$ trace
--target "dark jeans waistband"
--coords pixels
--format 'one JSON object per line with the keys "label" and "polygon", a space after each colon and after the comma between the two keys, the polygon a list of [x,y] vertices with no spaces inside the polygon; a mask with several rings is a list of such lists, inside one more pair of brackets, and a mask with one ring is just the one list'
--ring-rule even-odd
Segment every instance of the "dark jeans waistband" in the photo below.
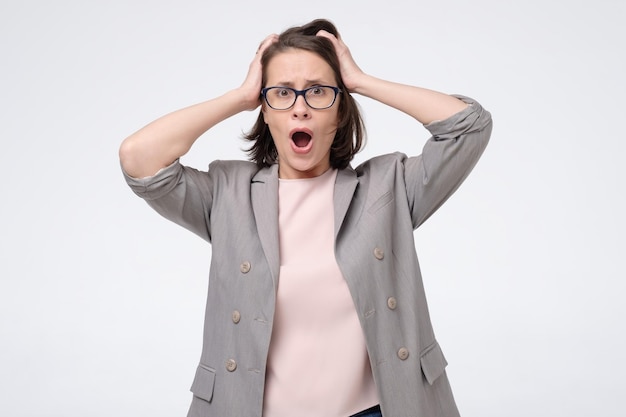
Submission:
{"label": "dark jeans waistband", "polygon": [[349,417],[382,417],[380,406],[381,405],[375,405],[375,406],[355,414]]}

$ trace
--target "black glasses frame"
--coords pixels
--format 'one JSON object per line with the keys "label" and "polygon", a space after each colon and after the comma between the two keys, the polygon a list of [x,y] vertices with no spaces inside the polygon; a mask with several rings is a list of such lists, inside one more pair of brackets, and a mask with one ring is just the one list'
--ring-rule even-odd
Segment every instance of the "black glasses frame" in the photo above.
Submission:
{"label": "black glasses frame", "polygon": [[[313,109],[320,110],[327,109],[333,106],[336,101],[338,94],[342,93],[342,90],[337,87],[325,85],[317,85],[301,90],[297,90],[293,88],[287,87],[275,86],[263,88],[261,91],[261,95],[269,107],[275,110],[287,110],[293,107],[297,100],[298,96],[303,96],[305,102],[309,107]],[[332,102],[329,105],[324,107],[320,107],[312,106],[307,100],[306,92],[307,92],[316,88],[321,88],[321,87],[333,89],[334,95]],[[276,108],[272,106],[269,102],[267,98],[267,92],[273,89],[283,89],[292,91],[295,94],[293,102],[291,105],[285,108]]]}

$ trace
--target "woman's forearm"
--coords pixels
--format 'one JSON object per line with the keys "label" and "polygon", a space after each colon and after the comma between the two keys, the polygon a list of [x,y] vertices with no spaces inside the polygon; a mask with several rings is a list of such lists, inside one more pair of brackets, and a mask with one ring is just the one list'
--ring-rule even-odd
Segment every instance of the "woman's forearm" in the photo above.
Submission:
{"label": "woman's forearm", "polygon": [[119,154],[122,167],[128,175],[138,178],[154,175],[158,170],[167,166],[180,157],[187,153],[195,141],[205,132],[220,122],[242,111],[247,110],[249,106],[242,97],[238,90],[233,90],[220,97],[185,108],[166,115],[150,123],[124,140],[120,148]]}
{"label": "woman's forearm", "polygon": [[355,82],[354,92],[376,100],[406,113],[425,125],[437,120],[443,120],[464,109],[468,104],[452,96],[428,89],[401,84],[384,80],[362,73]]}

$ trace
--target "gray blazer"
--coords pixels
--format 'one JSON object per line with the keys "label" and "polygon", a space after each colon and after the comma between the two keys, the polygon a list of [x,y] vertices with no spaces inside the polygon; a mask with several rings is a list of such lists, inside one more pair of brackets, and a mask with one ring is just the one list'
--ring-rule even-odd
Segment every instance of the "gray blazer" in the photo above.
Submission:
{"label": "gray blazer", "polygon": [[[472,99],[460,97],[472,105],[450,118],[426,126],[434,136],[425,143],[422,155],[410,158],[398,153],[373,158],[354,169],[350,168],[338,171],[334,193],[336,259],[350,290],[364,334],[384,417],[442,417],[459,416],[445,371],[447,363],[432,329],[412,232],[431,215],[457,188],[475,165],[488,142],[491,131],[491,115]],[[260,417],[262,413],[265,376],[279,276],[278,189],[277,165],[259,170],[254,163],[239,161],[214,161],[205,173],[175,163],[151,177],[140,179],[125,177],[132,189],[162,215],[197,234],[212,243],[212,252],[202,354],[191,388],[193,395],[188,417]]]}

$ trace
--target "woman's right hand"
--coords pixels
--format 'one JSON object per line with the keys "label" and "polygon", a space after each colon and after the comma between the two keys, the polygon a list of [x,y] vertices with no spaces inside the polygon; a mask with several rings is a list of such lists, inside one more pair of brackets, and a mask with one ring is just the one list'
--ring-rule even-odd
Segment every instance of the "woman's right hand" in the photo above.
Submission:
{"label": "woman's right hand", "polygon": [[260,93],[262,86],[262,70],[261,59],[265,50],[271,45],[278,40],[278,34],[271,34],[262,41],[250,65],[246,78],[238,90],[241,92],[246,110],[254,110],[261,104],[260,99]]}

